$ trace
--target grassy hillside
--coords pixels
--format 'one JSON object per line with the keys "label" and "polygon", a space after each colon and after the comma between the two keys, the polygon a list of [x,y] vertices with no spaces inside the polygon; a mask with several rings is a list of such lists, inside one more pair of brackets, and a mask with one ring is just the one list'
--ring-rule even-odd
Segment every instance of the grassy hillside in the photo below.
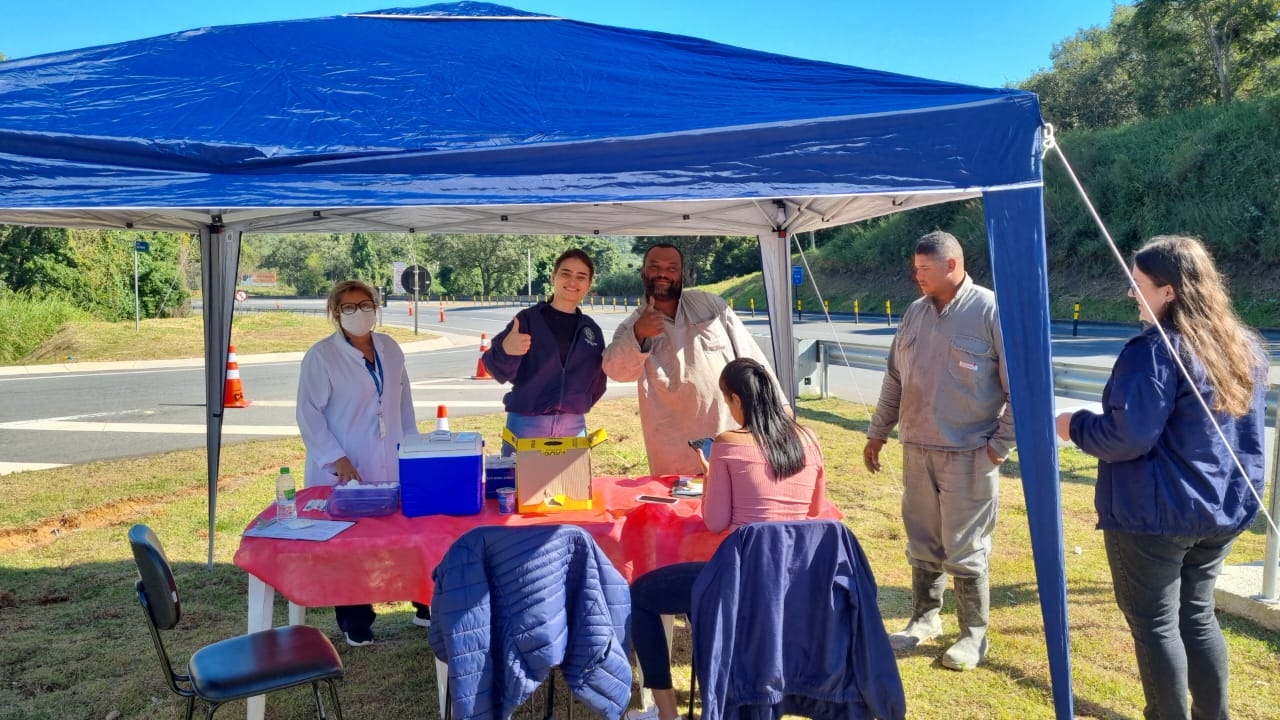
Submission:
{"label": "grassy hillside", "polygon": [[[1117,129],[1069,132],[1057,140],[1125,258],[1151,235],[1183,233],[1203,238],[1229,279],[1232,295],[1244,320],[1258,326],[1280,326],[1280,220],[1280,94],[1220,107],[1205,107]],[[916,297],[909,275],[910,249],[915,238],[938,227],[956,234],[965,245],[969,270],[979,282],[990,284],[982,203],[976,200],[925,208],[844,228],[830,234],[811,263],[833,307],[850,305],[856,296],[864,307]],[[1134,315],[1119,268],[1103,237],[1066,174],[1062,158],[1052,153],[1045,161],[1045,201],[1051,313],[1056,318],[1070,318],[1074,302],[1081,302],[1083,319],[1132,321]],[[808,287],[797,294],[807,305],[815,300]],[[751,291],[734,286],[730,293]]]}

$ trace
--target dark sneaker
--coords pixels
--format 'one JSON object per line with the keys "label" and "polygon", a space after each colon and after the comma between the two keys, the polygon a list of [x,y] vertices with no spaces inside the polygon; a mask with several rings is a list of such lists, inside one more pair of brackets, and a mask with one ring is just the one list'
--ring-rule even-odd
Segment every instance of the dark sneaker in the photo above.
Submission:
{"label": "dark sneaker", "polygon": [[421,606],[417,608],[413,622],[415,625],[426,628],[429,628],[431,623],[431,612],[429,606]]}
{"label": "dark sneaker", "polygon": [[361,630],[350,631],[344,632],[345,641],[352,647],[359,647],[373,644],[374,638],[372,630],[368,628]]}

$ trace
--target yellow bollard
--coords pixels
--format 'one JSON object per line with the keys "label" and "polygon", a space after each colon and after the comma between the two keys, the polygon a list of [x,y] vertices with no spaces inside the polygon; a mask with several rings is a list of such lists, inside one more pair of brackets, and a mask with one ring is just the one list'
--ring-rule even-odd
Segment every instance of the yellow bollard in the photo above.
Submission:
{"label": "yellow bollard", "polygon": [[751,314],[752,318],[755,318],[755,305],[754,298],[750,298],[749,301]]}
{"label": "yellow bollard", "polygon": [[855,325],[859,325],[859,300],[855,298],[853,302],[854,311],[855,319]]}
{"label": "yellow bollard", "polygon": [[891,303],[890,299],[885,301],[886,323],[887,327],[892,325],[891,314]]}

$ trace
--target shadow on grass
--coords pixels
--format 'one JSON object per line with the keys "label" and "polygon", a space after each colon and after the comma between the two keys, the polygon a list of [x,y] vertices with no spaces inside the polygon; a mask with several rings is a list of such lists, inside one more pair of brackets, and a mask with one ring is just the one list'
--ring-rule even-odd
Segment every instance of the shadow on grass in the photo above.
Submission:
{"label": "shadow on grass", "polygon": [[813,404],[820,401],[808,401],[797,408],[797,416],[801,423],[805,421],[826,423],[841,429],[864,434],[869,426],[869,417],[865,419],[856,419],[825,410],[814,408]]}

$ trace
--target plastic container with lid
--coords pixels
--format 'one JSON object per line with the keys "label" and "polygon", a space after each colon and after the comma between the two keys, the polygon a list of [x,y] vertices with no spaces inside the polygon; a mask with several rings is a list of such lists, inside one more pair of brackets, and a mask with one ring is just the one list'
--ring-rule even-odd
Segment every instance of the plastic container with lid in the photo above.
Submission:
{"label": "plastic container with lid", "polygon": [[340,518],[352,518],[388,515],[397,512],[400,504],[400,487],[398,483],[386,483],[366,484],[355,481],[334,486],[327,504],[327,511],[330,516]]}

